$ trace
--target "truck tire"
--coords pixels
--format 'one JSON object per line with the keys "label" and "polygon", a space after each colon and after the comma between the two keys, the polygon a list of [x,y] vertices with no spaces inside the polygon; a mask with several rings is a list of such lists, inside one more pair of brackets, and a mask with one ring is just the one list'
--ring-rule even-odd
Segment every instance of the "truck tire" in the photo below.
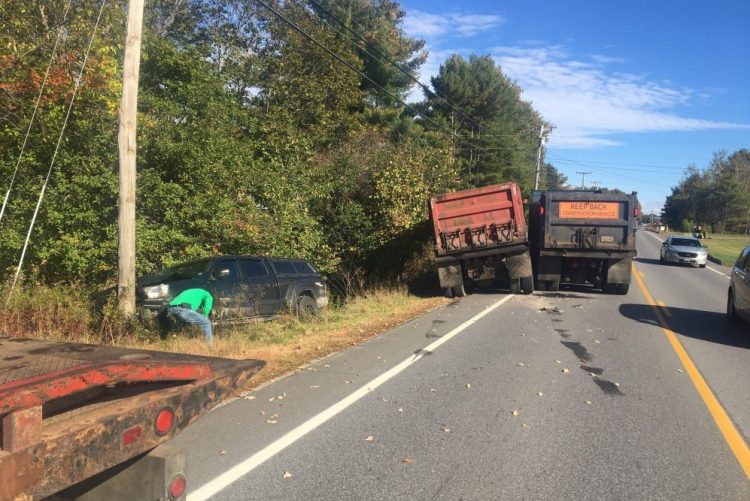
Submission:
{"label": "truck tire", "polygon": [[738,322],[739,317],[736,311],[733,294],[732,290],[729,290],[727,300],[727,305],[726,316],[730,322]]}
{"label": "truck tire", "polygon": [[452,298],[453,296],[453,288],[451,287],[445,287],[444,290],[444,296],[448,298]]}
{"label": "truck tire", "polygon": [[509,284],[509,290],[511,294],[519,294],[521,290],[520,279],[515,278],[517,279],[510,279]]}
{"label": "truck tire", "polygon": [[466,290],[463,281],[459,284],[461,285],[453,286],[452,289],[452,296],[458,298],[466,296]]}
{"label": "truck tire", "polygon": [[315,301],[312,297],[305,295],[300,295],[297,300],[297,315],[300,319],[304,319],[312,317],[317,316],[319,312],[317,305]]}
{"label": "truck tire", "polygon": [[530,294],[533,292],[534,288],[533,280],[533,276],[529,275],[520,279],[520,288],[523,294]]}
{"label": "truck tire", "polygon": [[628,283],[618,283],[620,284],[616,284],[615,290],[615,294],[620,295],[627,295],[629,288],[630,284]]}

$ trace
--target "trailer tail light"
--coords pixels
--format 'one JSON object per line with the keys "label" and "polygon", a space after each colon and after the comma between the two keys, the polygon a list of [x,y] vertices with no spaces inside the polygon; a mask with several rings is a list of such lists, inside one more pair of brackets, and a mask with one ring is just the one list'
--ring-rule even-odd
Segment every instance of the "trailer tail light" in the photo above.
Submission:
{"label": "trailer tail light", "polygon": [[543,216],[544,214],[544,206],[541,206],[540,204],[539,208],[538,213],[539,211],[539,216]]}
{"label": "trailer tail light", "polygon": [[186,478],[182,475],[176,475],[171,481],[168,488],[168,495],[170,500],[174,501],[178,499],[184,495],[186,490]]}
{"label": "trailer tail light", "polygon": [[122,438],[123,446],[128,446],[138,441],[141,437],[143,433],[143,429],[139,424],[123,432]]}
{"label": "trailer tail light", "polygon": [[634,207],[633,213],[634,217],[638,217],[639,215],[638,207],[636,207],[638,206]]}
{"label": "trailer tail light", "polygon": [[168,433],[172,429],[174,422],[174,412],[169,408],[163,408],[157,415],[155,422],[155,430],[158,435],[164,435]]}

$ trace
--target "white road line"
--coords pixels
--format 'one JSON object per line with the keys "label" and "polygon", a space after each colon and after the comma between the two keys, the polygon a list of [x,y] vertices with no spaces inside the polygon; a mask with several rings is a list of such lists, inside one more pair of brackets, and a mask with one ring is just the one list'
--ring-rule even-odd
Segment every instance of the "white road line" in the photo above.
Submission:
{"label": "white road line", "polygon": [[[726,274],[710,266],[706,266],[706,268],[714,272],[727,278],[731,278]],[[655,238],[661,242],[665,242],[664,241],[654,233],[646,230],[641,230],[651,235]]]}
{"label": "white road line", "polygon": [[187,495],[187,501],[201,501],[207,499],[221,491],[275,455],[347,408],[421,359],[429,352],[433,352],[440,346],[515,296],[508,295],[428,345],[417,354],[411,356],[389,370],[364,385],[351,394],[300,425],[253,455],[249,457]]}

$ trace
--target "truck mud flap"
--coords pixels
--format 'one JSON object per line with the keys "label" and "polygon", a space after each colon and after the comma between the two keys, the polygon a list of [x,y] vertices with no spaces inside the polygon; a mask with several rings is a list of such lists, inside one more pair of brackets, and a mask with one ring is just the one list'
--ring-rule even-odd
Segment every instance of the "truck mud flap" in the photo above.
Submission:
{"label": "truck mud flap", "polygon": [[631,280],[631,268],[632,258],[625,258],[621,259],[617,259],[609,260],[609,264],[607,272],[607,284],[630,284]]}
{"label": "truck mud flap", "polygon": [[455,263],[453,264],[438,264],[437,269],[440,285],[442,288],[461,287],[463,286],[462,272],[460,263]]}
{"label": "truck mud flap", "polygon": [[508,274],[511,280],[532,276],[532,267],[530,255],[528,251],[526,252],[508,257],[505,259],[505,263],[508,270]]}

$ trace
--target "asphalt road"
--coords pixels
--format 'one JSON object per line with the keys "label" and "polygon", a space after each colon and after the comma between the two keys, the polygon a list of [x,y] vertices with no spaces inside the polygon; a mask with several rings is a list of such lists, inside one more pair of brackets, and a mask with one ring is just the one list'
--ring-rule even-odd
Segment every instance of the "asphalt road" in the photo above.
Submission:
{"label": "asphalt road", "polygon": [[[209,413],[172,441],[187,450],[189,499],[267,500],[444,499],[750,499],[748,440],[750,432],[750,328],[729,324],[724,317],[728,270],[710,263],[707,269],[660,265],[658,236],[643,232],[638,237],[637,278],[626,297],[573,290],[512,297],[499,292],[471,295],[362,344],[327,358]],[[666,307],[650,306],[647,295]]]}

